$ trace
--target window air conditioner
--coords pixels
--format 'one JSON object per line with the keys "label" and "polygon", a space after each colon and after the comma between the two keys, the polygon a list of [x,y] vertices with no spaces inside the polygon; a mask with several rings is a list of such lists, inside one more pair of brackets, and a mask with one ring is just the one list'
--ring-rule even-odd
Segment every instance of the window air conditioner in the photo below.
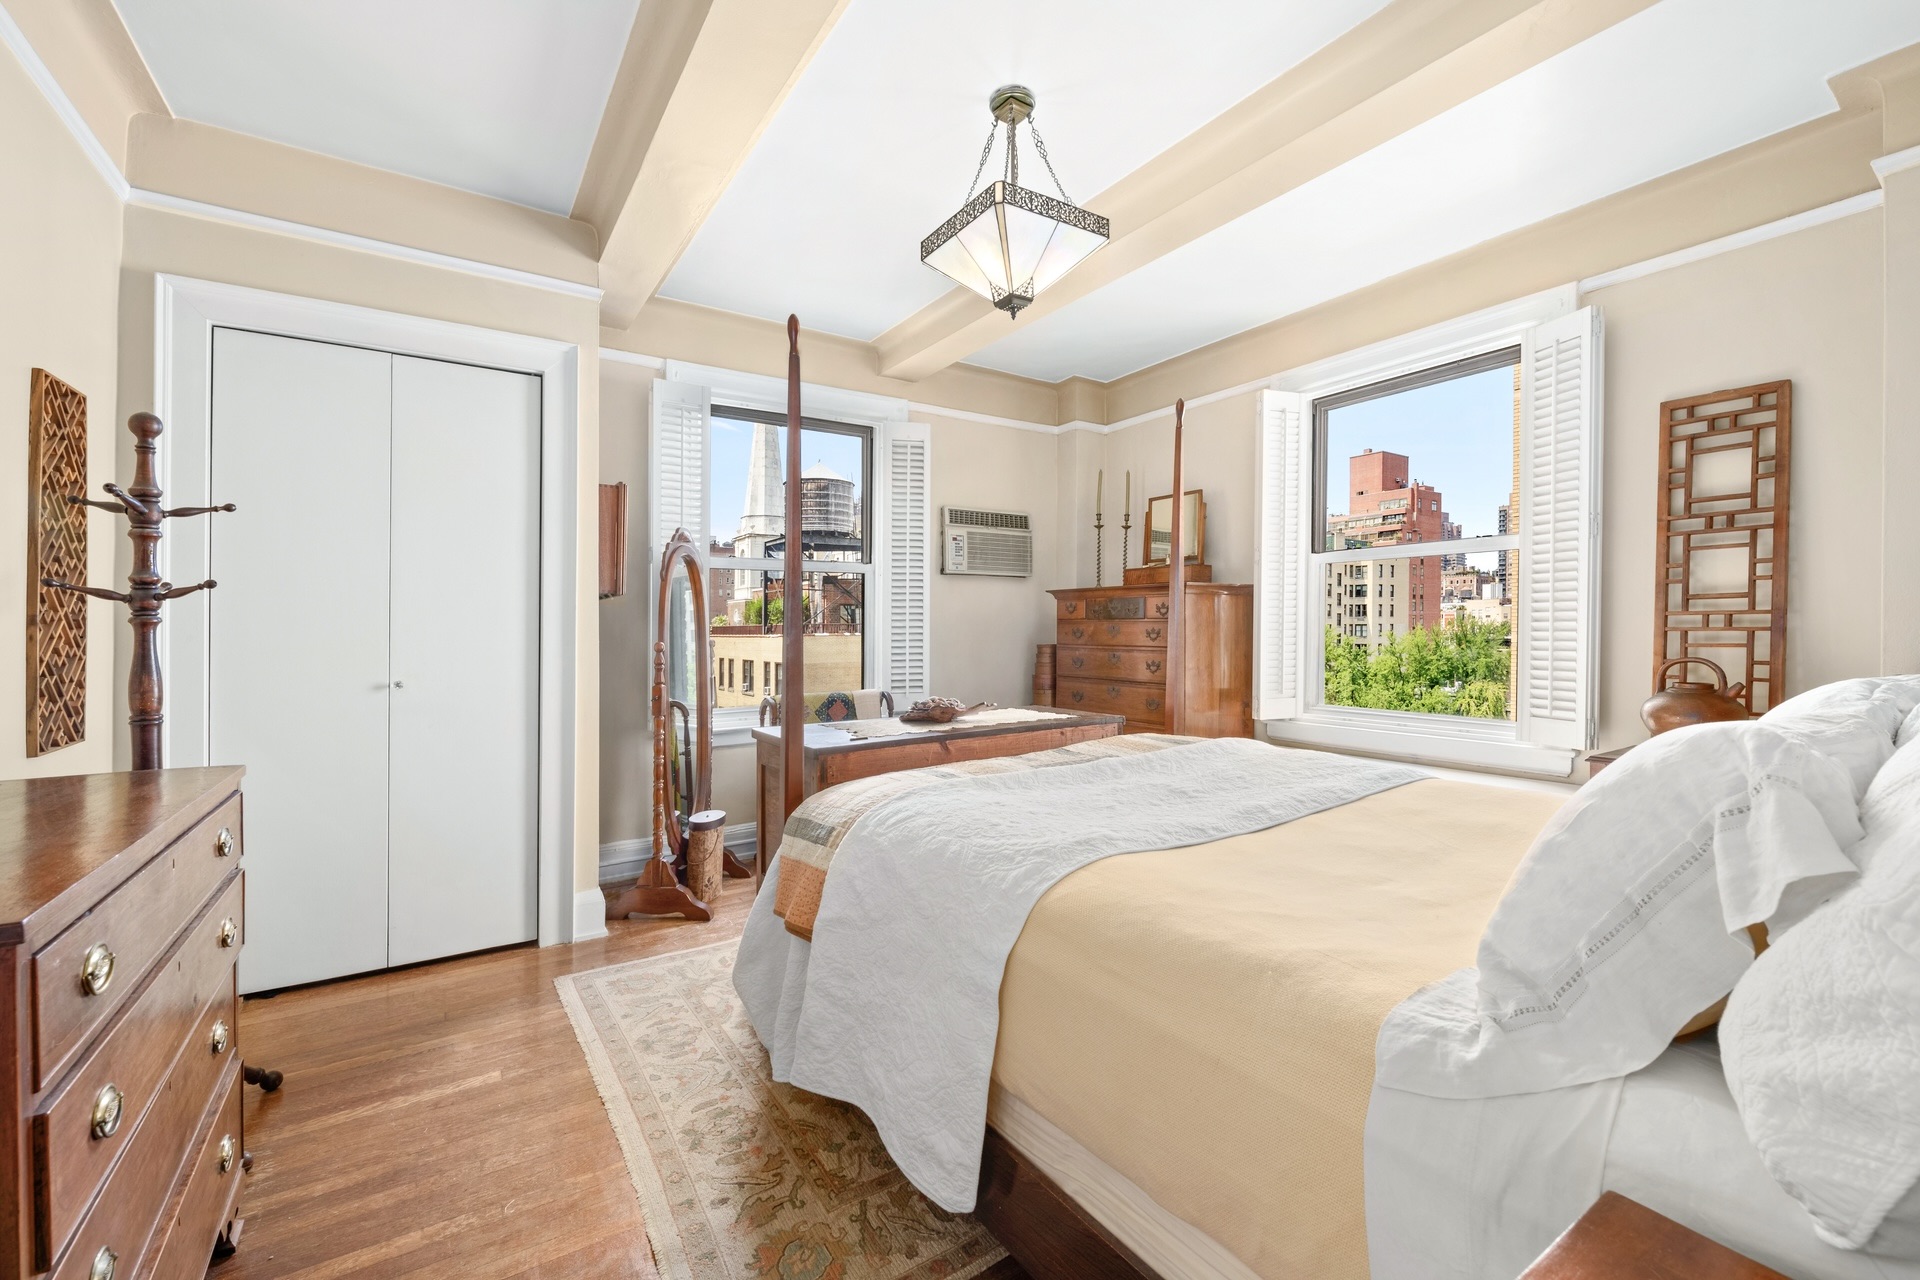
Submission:
{"label": "window air conditioner", "polygon": [[1027,514],[954,507],[942,507],[943,543],[942,572],[948,574],[989,575],[1025,577],[1032,575],[1033,552],[1030,520]]}

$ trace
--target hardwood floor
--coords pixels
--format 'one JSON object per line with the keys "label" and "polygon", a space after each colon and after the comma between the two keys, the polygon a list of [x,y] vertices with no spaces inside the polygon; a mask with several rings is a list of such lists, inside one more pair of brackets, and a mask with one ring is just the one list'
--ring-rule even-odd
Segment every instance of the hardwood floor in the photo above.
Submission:
{"label": "hardwood floor", "polygon": [[728,881],[711,923],[660,920],[611,922],[609,939],[546,949],[523,947],[297,990],[244,1005],[240,1041],[247,1061],[280,1069],[287,1079],[276,1095],[246,1089],[246,1144],[256,1160],[240,1199],[245,1225],[238,1253],[209,1273],[216,1280],[348,1277],[459,1277],[463,1280],[576,1280],[654,1275],[635,1196],[591,1077],[551,982],[557,975],[737,937],[751,902],[751,881]]}

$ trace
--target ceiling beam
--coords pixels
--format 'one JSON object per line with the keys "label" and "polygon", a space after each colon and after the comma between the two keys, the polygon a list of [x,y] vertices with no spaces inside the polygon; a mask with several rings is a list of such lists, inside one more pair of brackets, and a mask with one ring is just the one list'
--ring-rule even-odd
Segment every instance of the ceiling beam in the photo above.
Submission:
{"label": "ceiling beam", "polygon": [[843,11],[849,0],[644,0],[593,147],[573,213],[598,228],[601,240],[602,324],[623,331],[662,284]]}
{"label": "ceiling beam", "polygon": [[[1656,0],[1397,0],[1086,203],[1113,223],[1112,241],[1045,292],[1021,314],[1027,323],[1053,313],[1632,15]],[[969,290],[956,288],[876,338],[882,374],[908,380],[925,377],[1009,335],[1006,316]]]}

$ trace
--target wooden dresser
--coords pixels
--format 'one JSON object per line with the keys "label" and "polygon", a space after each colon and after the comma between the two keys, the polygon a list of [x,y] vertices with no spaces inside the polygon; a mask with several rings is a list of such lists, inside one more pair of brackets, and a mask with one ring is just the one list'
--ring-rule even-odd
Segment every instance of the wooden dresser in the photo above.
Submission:
{"label": "wooden dresser", "polygon": [[[1122,714],[1129,732],[1166,731],[1166,622],[1170,601],[1165,584],[1052,590],[1057,602],[1056,706],[1064,709]],[[1214,737],[1251,735],[1252,586],[1191,581],[1185,586],[1184,620],[1186,733]]]}
{"label": "wooden dresser", "polygon": [[242,1175],[241,1061],[237,1043],[235,964],[244,931],[240,768],[166,770],[0,782],[0,997],[11,1003],[4,1018],[6,1102],[0,1116],[9,1153],[0,1185],[7,1206],[0,1280],[46,1275],[62,1280],[179,1280],[204,1275],[217,1241],[228,1232]]}

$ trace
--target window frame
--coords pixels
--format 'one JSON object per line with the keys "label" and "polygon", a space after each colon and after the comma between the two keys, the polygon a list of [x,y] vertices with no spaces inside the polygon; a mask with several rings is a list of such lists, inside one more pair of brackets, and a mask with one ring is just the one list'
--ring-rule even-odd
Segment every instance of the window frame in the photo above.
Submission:
{"label": "window frame", "polygon": [[[1519,344],[1522,351],[1522,397],[1532,396],[1536,347],[1545,331],[1557,331],[1589,312],[1571,283],[1303,365],[1267,379],[1258,403],[1256,598],[1256,718],[1272,741],[1418,762],[1567,778],[1581,751],[1549,741],[1528,717],[1528,687],[1521,646],[1531,624],[1523,615],[1524,582],[1515,590],[1514,661],[1519,700],[1515,719],[1500,721],[1325,705],[1324,606],[1328,581],[1314,557],[1372,559],[1399,548],[1369,548],[1351,552],[1314,552],[1324,541],[1324,521],[1314,488],[1325,483],[1317,463],[1323,448],[1312,412],[1316,402],[1404,378],[1419,380],[1460,361],[1491,358]],[[1586,561],[1593,591],[1598,590],[1601,333],[1594,319],[1590,444],[1582,447],[1593,527]],[[1409,545],[1403,556],[1450,554],[1465,543],[1470,551],[1498,551],[1503,540],[1524,554],[1526,534],[1515,511],[1511,533]],[[1526,508],[1533,426],[1529,402],[1522,401],[1522,507]],[[1588,679],[1597,667],[1597,623],[1579,659]],[[1589,715],[1597,695],[1587,683]],[[1588,619],[1597,618],[1597,605],[1587,605]]]}
{"label": "window frame", "polygon": [[[1456,554],[1492,554],[1520,549],[1519,532],[1426,542],[1407,542],[1361,548],[1325,549],[1329,496],[1327,458],[1328,415],[1334,410],[1452,381],[1496,368],[1520,368],[1524,359],[1524,345],[1510,342],[1489,350],[1315,396],[1310,403],[1312,421],[1308,458],[1312,479],[1312,527],[1315,549],[1308,549],[1305,595],[1319,588],[1322,603],[1331,587],[1329,568],[1335,564],[1444,557]],[[1501,720],[1434,713],[1380,710],[1328,703],[1325,698],[1325,625],[1311,628],[1304,682],[1304,719],[1319,719],[1361,727],[1376,725],[1407,733],[1424,726],[1427,732],[1454,731],[1475,742],[1517,742],[1517,707]],[[1510,666],[1520,661],[1520,637],[1510,618]]]}
{"label": "window frame", "polygon": [[[877,678],[878,644],[873,632],[874,615],[873,601],[881,550],[873,494],[880,437],[879,425],[802,415],[801,429],[857,437],[864,441],[860,486],[862,518],[861,561],[834,561],[806,559],[802,560],[803,595],[805,575],[816,573],[849,573],[862,578],[862,687],[873,687]],[[722,420],[786,427],[786,413],[735,403],[733,398],[716,389],[709,412],[708,430],[711,436]],[[758,702],[749,707],[714,707],[712,726],[717,743],[721,734],[738,739],[760,723]],[[710,558],[706,571],[784,572],[784,557],[730,558],[724,566]],[[761,699],[781,694],[762,681],[757,689]],[[711,504],[712,465],[710,460],[707,482]]]}

